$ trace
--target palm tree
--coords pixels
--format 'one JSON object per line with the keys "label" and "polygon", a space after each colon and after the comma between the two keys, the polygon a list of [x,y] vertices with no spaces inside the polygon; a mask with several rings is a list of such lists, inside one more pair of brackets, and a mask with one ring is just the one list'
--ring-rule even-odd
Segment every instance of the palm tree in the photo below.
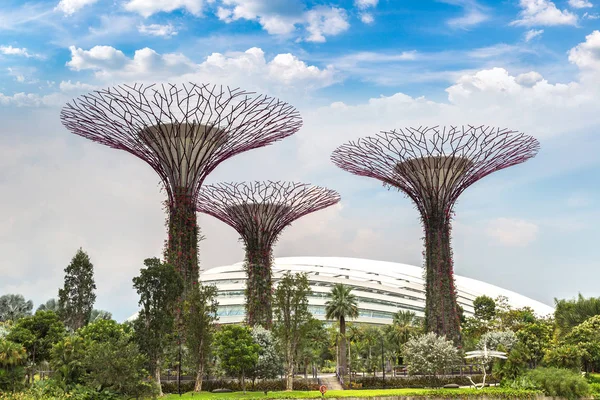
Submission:
{"label": "palm tree", "polygon": [[36,311],[52,311],[56,313],[58,313],[59,308],[57,299],[53,298],[52,298],[48,300],[47,299],[46,303],[39,305]]}
{"label": "palm tree", "polygon": [[409,340],[419,332],[419,322],[414,312],[408,311],[400,310],[393,315],[393,324],[386,327],[386,335],[389,341],[392,345],[397,358],[401,358],[404,346]]}
{"label": "palm tree", "polygon": [[340,333],[338,367],[340,375],[344,375],[346,371],[346,358],[347,360],[345,331],[346,329],[346,318],[354,319],[359,316],[357,304],[357,299],[355,295],[351,293],[351,287],[339,283],[334,285],[329,294],[330,299],[326,303],[326,318],[329,320],[335,319],[339,321]]}
{"label": "palm tree", "polygon": [[27,354],[25,349],[22,345],[6,340],[0,340],[0,369],[5,369],[9,372],[7,376],[12,382],[12,389],[14,393],[16,387],[15,376],[10,373],[13,369],[19,366],[24,363],[27,358]]}

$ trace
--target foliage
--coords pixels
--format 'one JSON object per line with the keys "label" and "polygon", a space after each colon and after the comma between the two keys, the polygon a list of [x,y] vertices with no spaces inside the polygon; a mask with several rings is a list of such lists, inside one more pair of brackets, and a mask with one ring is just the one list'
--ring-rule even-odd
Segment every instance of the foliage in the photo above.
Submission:
{"label": "foliage", "polygon": [[452,342],[431,332],[411,339],[405,344],[404,356],[409,374],[420,374],[433,377],[435,378],[438,374],[443,373],[445,369],[456,363],[460,362],[457,351]]}
{"label": "foliage", "polygon": [[135,339],[141,351],[147,356],[149,369],[156,382],[160,382],[160,366],[167,340],[175,327],[175,308],[183,288],[183,283],[180,275],[169,264],[165,264],[155,257],[144,260],[144,265],[148,268],[142,268],[138,277],[133,278],[133,285],[140,297],[139,304],[141,308],[134,324],[135,334]]}
{"label": "foliage", "polygon": [[527,350],[524,354],[527,358],[530,367],[535,368],[542,359],[547,348],[549,348],[552,335],[552,326],[545,321],[536,321],[536,322],[524,324],[516,333],[517,337]]}
{"label": "foliage", "polygon": [[26,300],[21,294],[9,294],[0,296],[0,321],[4,322],[8,321],[12,321],[14,322],[23,317],[30,315],[33,308],[33,302],[30,300]]}
{"label": "foliage", "polygon": [[344,375],[346,370],[347,364],[346,358],[347,354],[346,349],[346,334],[345,330],[346,322],[346,318],[354,319],[358,317],[359,313],[357,305],[357,299],[355,295],[351,293],[352,288],[341,283],[336,283],[332,288],[329,294],[329,300],[325,303],[326,319],[331,320],[336,319],[339,323],[340,334],[339,343],[339,359],[338,366],[340,374]]}
{"label": "foliage", "polygon": [[565,299],[559,300],[555,299],[555,311],[554,316],[559,337],[564,337],[576,326],[582,323],[589,318],[600,314],[600,298],[584,298],[580,293],[576,299],[567,300]]}
{"label": "foliage", "polygon": [[274,328],[274,332],[283,350],[283,356],[285,364],[285,371],[288,384],[286,390],[292,390],[295,361],[295,358],[301,341],[300,337],[307,324],[313,318],[308,309],[308,296],[310,292],[309,282],[305,273],[298,273],[294,275],[287,272],[280,280],[274,295],[274,314],[276,318],[276,322]]}
{"label": "foliage", "polygon": [[528,365],[529,356],[527,348],[521,343],[517,342],[512,349],[508,356],[507,360],[498,362],[495,366],[494,370],[494,374],[501,379],[506,380],[514,380],[523,375]]}
{"label": "foliage", "polygon": [[254,342],[259,345],[258,360],[251,373],[251,377],[254,379],[274,379],[282,373],[282,361],[276,348],[274,339],[271,332],[258,325],[251,329]]}
{"label": "foliage", "polygon": [[585,378],[578,373],[568,369],[550,368],[538,368],[529,372],[527,375],[535,385],[539,389],[549,396],[556,396],[571,399],[577,399],[588,396],[590,392],[590,388]]}
{"label": "foliage", "polygon": [[15,391],[21,388],[25,377],[25,371],[22,366],[25,362],[27,358],[26,349],[21,345],[8,340],[0,339],[0,391],[8,390]]}
{"label": "foliage", "polygon": [[473,301],[474,313],[475,318],[480,319],[485,321],[489,321],[493,319],[496,315],[496,304],[494,300],[487,296],[483,295],[478,297]]}
{"label": "foliage", "polygon": [[245,306],[247,322],[250,327],[260,325],[267,329],[271,329],[273,316],[272,309],[273,292],[272,277],[272,250],[268,244],[261,243],[260,236],[255,237],[252,235],[245,237],[245,242],[246,252],[244,266],[246,273],[246,284],[245,293],[246,301]]}
{"label": "foliage", "polygon": [[120,324],[113,320],[107,320],[101,319],[87,325],[79,330],[77,332],[79,336],[85,340],[100,342],[106,342],[124,337],[129,337],[132,333],[131,327],[125,324]]}
{"label": "foliage", "polygon": [[[422,376],[413,376],[391,377],[386,375],[385,384],[385,388],[426,388],[431,386],[431,378]],[[357,377],[352,380],[360,385],[365,389],[384,388],[384,383],[382,377]],[[469,386],[471,383],[467,376],[439,376],[436,383],[440,385],[453,384],[457,384],[463,386]],[[474,375],[470,377],[477,383],[482,382],[482,375]]]}
{"label": "foliage", "polygon": [[489,350],[497,350],[509,352],[518,341],[517,337],[514,332],[510,331],[492,331],[484,334],[481,338],[478,344],[478,349],[483,349],[484,345]]}
{"label": "foliage", "polygon": [[93,275],[93,265],[90,260],[88,255],[80,248],[70,263],[65,269],[64,286],[59,291],[58,301],[59,305],[59,314],[67,327],[74,331],[82,327],[88,323],[96,297],[94,291],[96,288]]}
{"label": "foliage", "polygon": [[565,338],[565,342],[568,344],[574,345],[580,348],[582,352],[582,360],[584,367],[587,372],[591,371],[595,367],[600,366],[600,315],[597,315],[590,318],[573,328],[569,334]]}
{"label": "foliage", "polygon": [[112,313],[109,312],[104,310],[93,309],[90,314],[90,317],[88,323],[91,323],[100,320],[111,320],[112,318]]}
{"label": "foliage", "polygon": [[210,353],[210,349],[217,317],[217,288],[213,285],[208,286],[198,285],[194,285],[190,290],[188,297],[184,305],[184,310],[183,317],[185,329],[186,346],[196,373],[196,380],[195,391],[200,391],[202,388],[202,380],[204,373],[204,369]]}
{"label": "foliage", "polygon": [[50,357],[50,353],[52,346],[63,338],[66,333],[65,327],[56,314],[51,311],[37,311],[34,315],[24,317],[17,321],[6,338],[12,341],[23,345],[27,351],[29,361],[33,364],[43,361],[48,361]]}
{"label": "foliage", "polygon": [[53,379],[64,388],[70,387],[83,382],[83,378],[86,372],[84,362],[86,351],[86,344],[81,336],[74,335],[66,337],[53,346],[51,354],[50,365],[54,373]]}
{"label": "foliage", "polygon": [[[249,392],[266,392],[285,391],[286,379],[271,379],[269,380],[257,380],[251,387],[247,387]],[[208,380],[203,383],[203,392],[195,394],[197,395],[217,389],[229,389],[235,392],[242,392],[242,386],[238,380]],[[294,379],[294,387],[298,390],[311,390],[316,391],[320,386],[316,380],[309,380],[308,385],[305,379]],[[162,389],[164,393],[178,393],[177,381],[167,382],[162,384]],[[190,392],[194,390],[194,382],[184,380],[181,384],[182,393]]]}
{"label": "foliage", "polygon": [[220,362],[220,366],[231,376],[239,377],[241,383],[245,391],[245,378],[258,361],[259,345],[255,343],[249,328],[241,325],[228,325],[223,327],[215,336],[216,352]]}
{"label": "foliage", "polygon": [[59,311],[59,307],[58,300],[55,298],[51,298],[44,303],[39,305],[36,311],[52,311],[56,313],[60,312]]}
{"label": "foliage", "polygon": [[546,366],[561,368],[572,369],[580,372],[582,365],[582,361],[585,351],[577,345],[569,344],[562,344],[560,345],[556,345],[546,350],[543,361]]}
{"label": "foliage", "polygon": [[146,381],[147,373],[143,368],[146,362],[145,358],[139,351],[135,343],[125,336],[117,339],[111,339],[105,342],[93,341],[88,348],[83,362],[87,372],[84,378],[86,386],[94,388],[99,392],[106,390],[120,394],[136,397],[154,394],[156,386]]}

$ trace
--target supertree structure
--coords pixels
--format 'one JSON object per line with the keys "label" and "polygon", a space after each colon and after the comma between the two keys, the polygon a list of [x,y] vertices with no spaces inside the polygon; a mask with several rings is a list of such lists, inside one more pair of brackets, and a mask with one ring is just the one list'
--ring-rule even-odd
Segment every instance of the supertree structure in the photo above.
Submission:
{"label": "supertree structure", "polygon": [[299,218],[337,203],[341,200],[339,194],[333,190],[301,183],[289,182],[245,182],[243,183],[222,183],[203,187],[198,195],[197,210],[210,215],[229,225],[239,233],[245,246],[245,268],[247,273],[246,300],[246,317],[249,326],[260,325],[270,330],[272,322],[272,278],[271,274],[272,260],[272,249],[283,229]]}
{"label": "supertree structure", "polygon": [[380,133],[373,137],[364,138],[342,145],[333,152],[332,159],[335,165],[354,174],[378,179],[387,186],[396,188],[403,192],[413,201],[421,215],[425,236],[425,268],[426,302],[425,319],[426,329],[446,337],[460,344],[460,327],[453,273],[453,263],[451,245],[451,222],[454,206],[460,194],[471,185],[485,176],[497,171],[523,162],[535,156],[540,149],[537,139],[512,130],[482,126],[450,127],[434,127],[405,128]]}
{"label": "supertree structure", "polygon": [[198,229],[195,206],[198,192],[206,176],[225,160],[239,153],[271,144],[298,131],[302,124],[299,113],[290,105],[274,98],[223,86],[190,83],[180,84],[145,85],[141,84],[121,85],[83,95],[65,106],[61,113],[62,123],[73,133],[113,148],[127,151],[148,163],[158,174],[167,192],[168,226],[168,236],[165,247],[165,259],[177,269],[184,281],[184,293],[199,279],[198,258]]}

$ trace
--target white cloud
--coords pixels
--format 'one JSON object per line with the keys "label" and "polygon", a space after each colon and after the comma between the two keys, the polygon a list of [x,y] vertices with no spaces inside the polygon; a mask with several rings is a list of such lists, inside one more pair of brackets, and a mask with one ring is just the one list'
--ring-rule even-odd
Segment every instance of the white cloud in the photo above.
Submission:
{"label": "white cloud", "polygon": [[367,24],[371,24],[374,22],[374,18],[372,14],[370,13],[360,13],[359,15],[362,22]]}
{"label": "white cloud", "polygon": [[533,29],[526,31],[525,36],[524,38],[526,43],[532,40],[533,38],[541,36],[544,32],[545,31],[541,29],[539,30]]}
{"label": "white cloud", "polygon": [[535,71],[529,71],[531,72],[523,73],[518,75],[515,80],[518,84],[529,88],[533,87],[536,83],[544,81],[543,80],[543,76],[539,73]]}
{"label": "white cloud", "polygon": [[67,81],[61,81],[59,85],[59,89],[63,92],[87,92],[98,89],[98,87],[94,85],[78,82],[72,83],[70,79]]}
{"label": "white cloud", "polygon": [[75,13],[84,7],[95,3],[99,0],[62,0],[56,5],[55,9],[62,12],[67,15],[71,15]]}
{"label": "white cloud", "polygon": [[586,41],[577,45],[569,51],[569,60],[580,68],[586,70],[591,70],[600,72],[600,31],[596,30],[591,33],[592,34],[586,36]]}
{"label": "white cloud", "polygon": [[380,0],[355,0],[354,5],[358,8],[362,10],[377,6],[379,1]]}
{"label": "white cloud", "polygon": [[129,0],[124,6],[126,10],[137,13],[146,18],[154,14],[161,12],[171,12],[179,9],[183,9],[196,16],[201,16],[205,4],[205,0],[167,0],[169,1],[161,0]]}
{"label": "white cloud", "polygon": [[223,0],[224,7],[219,7],[217,13],[218,18],[226,22],[230,22],[242,19],[254,21],[258,21],[263,28],[270,34],[279,35],[284,35],[292,32],[296,29],[295,25],[303,22],[304,5],[299,0]]}
{"label": "white cloud", "polygon": [[520,19],[511,22],[511,25],[528,26],[544,26],[567,25],[577,25],[577,15],[574,14],[567,10],[559,10],[551,0],[520,0],[520,6],[522,10],[519,14]]}
{"label": "white cloud", "polygon": [[470,8],[463,16],[451,19],[447,21],[448,25],[455,28],[467,29],[473,26],[478,25],[485,21],[489,19],[489,16],[479,10],[475,8]]}
{"label": "white cloud", "polygon": [[146,25],[142,24],[138,26],[138,30],[140,33],[153,36],[168,37],[174,36],[178,34],[173,25],[169,24],[165,25],[155,24]]}
{"label": "white cloud", "polygon": [[12,55],[23,56],[29,58],[33,57],[40,58],[41,58],[41,56],[37,54],[32,54],[28,52],[26,48],[19,48],[11,46],[12,45],[6,46],[2,45],[1,47],[0,45],[0,53],[6,55]]}
{"label": "white cloud", "polygon": [[589,8],[593,7],[593,5],[590,1],[586,0],[569,0],[569,4],[571,7],[579,9],[584,8]]}
{"label": "white cloud", "polygon": [[509,246],[521,247],[526,246],[535,241],[539,230],[538,226],[534,223],[523,220],[504,218],[498,218],[489,222],[486,231],[487,235],[504,245]]}
{"label": "white cloud", "polygon": [[326,40],[325,35],[336,35],[345,31],[350,27],[349,23],[347,21],[347,15],[344,9],[333,7],[318,6],[307,12],[306,15],[308,24],[307,29],[309,35],[306,40],[312,42],[325,42]]}
{"label": "white cloud", "polygon": [[218,18],[228,23],[242,19],[258,22],[269,34],[278,35],[287,35],[295,32],[297,25],[305,26],[309,36],[304,40],[316,42],[325,42],[325,35],[336,35],[347,30],[349,26],[345,10],[336,7],[318,6],[306,11],[303,3],[297,0],[223,0],[223,6],[218,7],[216,14]]}
{"label": "white cloud", "polygon": [[595,20],[600,19],[600,14],[590,14],[586,12],[585,12],[583,16],[584,19]]}
{"label": "white cloud", "polygon": [[371,8],[375,8],[378,4],[378,0],[355,0],[354,5],[360,10],[359,15],[362,22],[366,24],[372,24],[374,21],[374,17],[372,13],[366,11]]}
{"label": "white cloud", "polygon": [[266,61],[264,52],[259,48],[251,48],[245,52],[226,54],[214,53],[207,57],[204,62],[197,64],[181,54],[159,54],[148,48],[137,50],[131,59],[121,51],[109,46],[97,46],[89,50],[85,50],[71,46],[71,60],[66,64],[74,71],[93,70],[96,76],[108,81],[127,79],[139,81],[154,80],[212,81],[218,78],[225,79],[232,84],[251,82],[262,87],[272,87],[281,86],[307,89],[323,87],[333,84],[337,80],[334,68],[330,66],[323,69],[307,64],[292,54],[278,54],[271,61]]}

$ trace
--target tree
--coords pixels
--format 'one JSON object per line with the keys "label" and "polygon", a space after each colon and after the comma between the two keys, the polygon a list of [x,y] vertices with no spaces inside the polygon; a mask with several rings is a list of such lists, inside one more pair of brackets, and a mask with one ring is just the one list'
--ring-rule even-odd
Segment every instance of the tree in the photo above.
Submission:
{"label": "tree", "polygon": [[475,318],[485,321],[491,321],[496,315],[496,304],[494,300],[486,295],[483,295],[476,298],[473,302],[474,312]]}
{"label": "tree", "polygon": [[147,373],[144,367],[146,360],[132,340],[130,334],[119,338],[106,341],[93,341],[87,346],[83,364],[87,372],[84,378],[85,385],[94,388],[99,392],[106,390],[130,397],[138,398],[154,394],[158,389],[146,381]]}
{"label": "tree", "polygon": [[64,287],[59,290],[59,312],[66,326],[74,331],[82,327],[88,323],[96,297],[94,291],[96,288],[93,275],[93,265],[90,261],[89,256],[80,248],[70,263],[65,269]]}
{"label": "tree", "polygon": [[65,337],[59,342],[54,345],[51,351],[50,362],[50,366],[54,372],[53,379],[66,389],[70,386],[83,383],[83,379],[86,371],[85,366],[83,361],[87,352],[87,344],[81,336],[77,335],[70,335]]}
{"label": "tree", "polygon": [[59,307],[57,298],[51,298],[44,303],[39,305],[36,311],[52,311],[56,313],[60,312],[59,311]]}
{"label": "tree", "polygon": [[249,328],[241,325],[227,325],[222,328],[220,332],[216,335],[215,341],[217,350],[217,355],[220,361],[220,365],[228,375],[238,377],[245,393],[246,392],[245,379],[247,375],[254,367],[258,361],[260,347],[254,340]]}
{"label": "tree", "polygon": [[252,328],[252,336],[254,341],[259,347],[257,362],[252,372],[251,376],[253,379],[273,379],[282,373],[282,364],[281,359],[275,345],[275,342],[271,332],[265,329],[261,325],[257,325]]}
{"label": "tree", "polygon": [[410,375],[419,374],[428,376],[432,378],[432,382],[436,382],[437,375],[444,372],[447,368],[460,361],[458,356],[458,352],[451,341],[447,340],[443,337],[438,336],[431,332],[424,335],[412,338],[406,343],[404,351],[404,359],[407,364],[407,369]]}
{"label": "tree", "polygon": [[516,333],[517,338],[524,346],[526,350],[525,354],[527,357],[530,368],[535,368],[542,359],[547,348],[549,347],[552,336],[552,327],[547,321],[542,320],[523,325]]}
{"label": "tree", "polygon": [[581,349],[582,361],[586,372],[589,372],[594,369],[600,367],[600,315],[596,315],[586,320],[572,329],[570,333],[565,337],[565,341],[567,344],[574,345]]}
{"label": "tree", "polygon": [[393,322],[391,325],[387,325],[385,329],[385,333],[387,340],[390,344],[397,359],[402,357],[404,345],[414,336],[419,333],[419,327],[415,312],[400,310],[393,315]]}
{"label": "tree", "polygon": [[554,317],[558,333],[561,338],[565,336],[576,326],[582,323],[589,318],[600,314],[600,298],[584,298],[580,293],[577,299],[567,300],[559,300],[555,299],[555,310]]}
{"label": "tree", "polygon": [[286,390],[290,391],[293,390],[293,379],[296,356],[299,347],[301,343],[301,334],[312,317],[308,309],[308,296],[310,292],[310,288],[308,279],[305,273],[298,273],[293,275],[288,272],[280,280],[274,295],[274,313],[276,320],[274,331],[283,349],[284,357],[286,381]]}
{"label": "tree", "polygon": [[217,288],[213,285],[208,286],[198,285],[194,285],[188,293],[188,297],[184,305],[184,310],[183,317],[185,329],[186,345],[192,362],[196,371],[196,380],[194,390],[199,393],[202,389],[202,382],[205,366],[210,352],[210,348],[217,318],[217,313],[218,303],[216,299],[217,295]]}
{"label": "tree", "polygon": [[160,373],[161,361],[168,336],[173,332],[175,325],[175,308],[183,288],[182,278],[171,265],[162,263],[158,258],[145,259],[144,264],[147,268],[142,268],[138,277],[133,278],[133,285],[140,297],[139,304],[141,308],[134,326],[136,340],[142,352],[147,356],[151,373],[160,389]]}
{"label": "tree", "polygon": [[33,308],[33,302],[30,300],[26,301],[22,295],[18,294],[9,294],[0,296],[0,321],[11,321],[15,322],[20,318],[31,315],[31,312]]}
{"label": "tree", "polygon": [[0,392],[7,390],[16,391],[23,383],[25,375],[24,369],[22,366],[27,359],[26,349],[21,345],[7,340],[0,339]]}
{"label": "tree", "polygon": [[100,320],[111,320],[112,318],[112,313],[109,312],[104,310],[93,309],[91,313],[90,312],[90,317],[88,323],[91,323]]}
{"label": "tree", "polygon": [[[22,318],[15,323],[6,339],[22,345],[26,349],[29,363],[33,366],[40,362],[49,360],[52,346],[60,341],[66,334],[65,326],[56,314],[51,311],[37,311],[35,315]],[[32,373],[28,378],[32,380]]]}
{"label": "tree", "polygon": [[489,350],[500,350],[510,352],[511,348],[519,341],[515,333],[511,331],[492,331],[487,333],[486,333],[481,337],[477,347],[480,349],[486,348]]}
{"label": "tree", "polygon": [[334,285],[329,294],[330,299],[326,303],[326,318],[329,320],[334,319],[339,322],[340,336],[338,367],[340,375],[344,376],[346,372],[346,338],[345,334],[346,326],[346,318],[354,319],[359,316],[357,304],[357,299],[355,295],[351,293],[352,288],[340,283]]}

